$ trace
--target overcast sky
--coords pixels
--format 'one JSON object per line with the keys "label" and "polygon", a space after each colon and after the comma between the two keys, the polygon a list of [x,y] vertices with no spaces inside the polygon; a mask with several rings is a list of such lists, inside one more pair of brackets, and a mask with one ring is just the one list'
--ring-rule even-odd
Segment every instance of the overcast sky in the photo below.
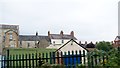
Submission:
{"label": "overcast sky", "polygon": [[78,40],[85,41],[103,41],[101,40],[109,41],[113,41],[118,34],[118,1],[120,0],[0,0],[0,23],[3,24],[15,24],[19,25],[20,30],[20,34],[35,34],[36,30],[39,34],[40,35],[47,35],[47,32],[50,31],[50,33],[60,33],[60,32],[62,29],[65,34],[69,34],[72,31],[74,31],[76,38],[78,38]]}

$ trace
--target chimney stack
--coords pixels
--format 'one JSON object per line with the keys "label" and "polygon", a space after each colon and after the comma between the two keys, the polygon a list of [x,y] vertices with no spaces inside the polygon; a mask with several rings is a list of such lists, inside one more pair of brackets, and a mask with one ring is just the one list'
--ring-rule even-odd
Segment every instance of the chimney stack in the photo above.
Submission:
{"label": "chimney stack", "polygon": [[70,35],[73,37],[74,37],[74,31],[71,31]]}
{"label": "chimney stack", "polygon": [[80,46],[81,45],[81,41],[79,41]]}
{"label": "chimney stack", "polygon": [[62,32],[61,30],[60,35],[63,36],[63,31]]}
{"label": "chimney stack", "polygon": [[36,36],[38,36],[38,32],[36,32]]}
{"label": "chimney stack", "polygon": [[85,41],[86,46],[87,45],[87,41]]}
{"label": "chimney stack", "polygon": [[50,39],[50,31],[48,31],[48,36]]}

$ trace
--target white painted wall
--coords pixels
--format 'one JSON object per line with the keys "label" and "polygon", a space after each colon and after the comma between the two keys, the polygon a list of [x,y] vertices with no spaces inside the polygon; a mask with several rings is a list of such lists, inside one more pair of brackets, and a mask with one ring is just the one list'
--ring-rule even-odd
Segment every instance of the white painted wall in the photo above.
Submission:
{"label": "white painted wall", "polygon": [[64,43],[62,43],[62,39],[51,39],[51,43],[54,44],[53,42],[55,42],[55,44],[64,44],[70,40],[71,39],[63,39]]}
{"label": "white painted wall", "polygon": [[[64,43],[62,43],[62,39],[51,39],[51,43],[53,44],[51,44],[46,48],[51,48],[58,49],[59,48],[66,43],[72,39],[63,39],[64,41]],[[55,40],[55,44],[53,43]],[[76,41],[78,42],[77,39]]]}
{"label": "white painted wall", "polygon": [[[82,52],[81,53],[83,54],[83,50],[85,50],[85,54],[88,52],[83,48],[74,42],[71,41],[59,50],[63,51],[61,52],[66,52],[70,51],[70,52],[74,51],[78,50],[77,51],[81,50]],[[72,44],[72,45],[71,46],[71,44]]]}
{"label": "white painted wall", "polygon": [[[62,51],[63,53],[63,56],[65,51],[68,56],[68,52],[69,50],[71,55],[73,50],[75,55],[75,51],[78,51],[78,53],[80,49],[82,55],[83,53],[83,49],[85,51],[85,55],[87,55],[87,50],[86,50],[74,42],[71,41],[59,50]],[[84,58],[82,56],[82,64],[84,64]],[[85,57],[85,61],[86,59],[85,63],[87,63],[87,57]],[[72,45],[71,46],[71,44],[72,44]]]}

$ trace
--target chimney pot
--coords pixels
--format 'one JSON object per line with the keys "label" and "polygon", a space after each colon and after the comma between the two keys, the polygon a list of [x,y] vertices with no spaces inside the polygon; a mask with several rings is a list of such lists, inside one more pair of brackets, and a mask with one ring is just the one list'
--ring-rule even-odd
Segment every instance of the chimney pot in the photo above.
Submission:
{"label": "chimney pot", "polygon": [[87,44],[87,41],[85,41],[85,44]]}
{"label": "chimney pot", "polygon": [[74,31],[71,31],[70,35],[73,37],[74,37]]}

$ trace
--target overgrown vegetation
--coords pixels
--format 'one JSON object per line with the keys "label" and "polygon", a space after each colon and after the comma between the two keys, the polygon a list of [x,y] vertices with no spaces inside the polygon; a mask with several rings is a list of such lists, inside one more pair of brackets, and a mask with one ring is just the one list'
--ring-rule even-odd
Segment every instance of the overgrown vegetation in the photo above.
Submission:
{"label": "overgrown vegetation", "polygon": [[[95,55],[99,56],[99,55],[107,57],[103,59],[105,59],[103,63],[103,61],[101,61],[101,64],[100,62],[98,66],[103,66],[104,63],[104,66],[110,67],[114,67],[117,66],[115,67],[120,66],[120,47],[118,48],[113,48],[111,43],[109,42],[102,41],[102,42],[97,43],[96,49],[97,47],[97,49],[89,53],[91,56],[95,56]],[[96,64],[96,66],[97,66],[97,65]]]}

